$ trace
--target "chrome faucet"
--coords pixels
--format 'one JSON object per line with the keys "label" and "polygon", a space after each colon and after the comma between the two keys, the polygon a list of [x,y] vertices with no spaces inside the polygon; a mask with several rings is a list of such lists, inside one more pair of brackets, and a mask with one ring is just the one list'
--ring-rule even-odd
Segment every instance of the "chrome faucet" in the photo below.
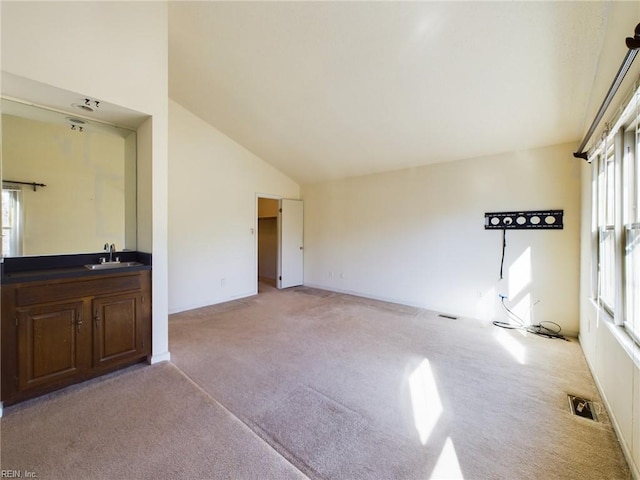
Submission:
{"label": "chrome faucet", "polygon": [[112,243],[109,247],[109,261],[112,262],[119,262],[119,258],[117,256],[114,261],[114,254],[116,253],[116,249],[115,244]]}
{"label": "chrome faucet", "polygon": [[[108,251],[109,252],[109,256],[108,263],[118,263],[119,261],[119,257],[114,258],[114,254],[116,253],[116,249],[115,244],[111,244],[105,243],[104,246],[104,252]],[[102,257],[100,259],[100,263],[107,263],[107,262],[106,258]]]}

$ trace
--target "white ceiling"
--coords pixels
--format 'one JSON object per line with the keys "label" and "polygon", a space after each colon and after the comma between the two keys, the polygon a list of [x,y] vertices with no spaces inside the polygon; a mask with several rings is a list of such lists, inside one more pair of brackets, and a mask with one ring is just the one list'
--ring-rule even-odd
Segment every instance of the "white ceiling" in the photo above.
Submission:
{"label": "white ceiling", "polygon": [[[171,2],[169,6],[169,89],[171,98],[298,182],[307,183],[575,141],[576,146],[593,117],[586,116],[591,103],[602,101],[590,97],[606,32],[609,3],[596,2]],[[626,51],[623,36],[620,40],[620,62]]]}

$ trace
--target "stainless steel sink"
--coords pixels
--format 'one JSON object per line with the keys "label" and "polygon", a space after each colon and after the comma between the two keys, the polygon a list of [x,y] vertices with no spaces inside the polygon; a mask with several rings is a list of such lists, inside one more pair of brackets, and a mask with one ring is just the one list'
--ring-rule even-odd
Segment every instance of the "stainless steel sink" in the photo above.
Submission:
{"label": "stainless steel sink", "polygon": [[137,266],[142,266],[143,264],[139,262],[133,261],[127,262],[109,262],[94,264],[88,264],[84,265],[86,269],[93,270],[97,270],[114,269],[130,267]]}

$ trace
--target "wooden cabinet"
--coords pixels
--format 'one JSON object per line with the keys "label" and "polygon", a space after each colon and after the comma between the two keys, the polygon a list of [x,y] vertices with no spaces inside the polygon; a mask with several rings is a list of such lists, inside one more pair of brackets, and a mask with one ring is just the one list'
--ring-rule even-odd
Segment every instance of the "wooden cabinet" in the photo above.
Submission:
{"label": "wooden cabinet", "polygon": [[150,271],[138,271],[113,273],[88,277],[2,285],[2,401],[6,405],[102,374],[120,367],[145,359],[151,350]]}
{"label": "wooden cabinet", "polygon": [[95,298],[92,303],[94,325],[93,344],[94,366],[117,364],[132,358],[138,358],[145,350],[145,331],[144,324],[140,321],[142,308],[143,295],[139,293]]}
{"label": "wooden cabinet", "polygon": [[82,367],[82,359],[78,352],[82,350],[83,338],[86,328],[83,324],[82,317],[82,302],[67,303],[29,307],[17,311],[18,367],[18,390],[25,390],[70,378],[78,374]]}

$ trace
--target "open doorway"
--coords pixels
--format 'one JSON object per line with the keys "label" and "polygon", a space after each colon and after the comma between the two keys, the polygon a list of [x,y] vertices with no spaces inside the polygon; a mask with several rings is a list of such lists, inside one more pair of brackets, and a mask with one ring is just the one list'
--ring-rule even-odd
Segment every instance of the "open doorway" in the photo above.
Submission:
{"label": "open doorway", "polygon": [[279,199],[258,197],[258,212],[257,241],[258,245],[257,249],[258,253],[258,292],[264,289],[259,285],[276,287],[278,266],[278,215]]}
{"label": "open doorway", "polygon": [[257,293],[273,288],[281,289],[303,285],[303,202],[299,200],[277,198],[265,196],[257,196]]}

